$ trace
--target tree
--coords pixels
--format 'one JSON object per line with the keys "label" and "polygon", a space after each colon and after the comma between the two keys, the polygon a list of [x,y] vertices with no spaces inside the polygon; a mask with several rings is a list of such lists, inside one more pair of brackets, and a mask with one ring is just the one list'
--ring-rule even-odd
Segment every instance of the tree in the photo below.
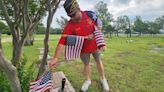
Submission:
{"label": "tree", "polygon": [[[46,10],[46,7],[45,0],[20,0],[22,1],[14,0],[0,0],[0,10],[1,18],[5,20],[8,25],[11,32],[13,41],[12,40],[13,46],[12,62],[15,67],[20,60],[22,53],[22,49],[24,45],[26,38],[28,38],[30,34],[37,25],[41,19],[44,15]],[[37,3],[38,4],[37,11],[35,12],[31,11],[36,8],[30,7],[33,3]],[[32,8],[31,10],[27,10],[30,8]]]}
{"label": "tree", "polygon": [[109,35],[109,33],[111,38],[114,31],[115,31],[115,27],[110,24],[106,27],[105,31],[106,29],[105,33],[106,31],[107,37],[108,39]]}
{"label": "tree", "polygon": [[6,34],[10,35],[11,33],[9,30],[8,26],[4,23],[0,21],[0,33],[5,34]]}
{"label": "tree", "polygon": [[[30,33],[32,31],[33,31],[41,19],[44,15],[47,10],[49,11],[49,16],[47,25],[47,29],[46,36],[44,41],[45,45],[45,49],[44,53],[43,62],[41,65],[45,66],[44,62],[46,61],[48,50],[48,39],[49,35],[48,35],[51,22],[52,22],[52,17],[54,14],[57,8],[54,10],[53,6],[57,5],[58,0],[33,0],[34,2],[38,2],[39,8],[37,12],[36,12],[34,16],[30,16],[30,11],[28,10],[29,6],[29,0],[12,0],[8,1],[4,0],[0,0],[0,14],[2,14],[1,18],[5,20],[7,23],[11,31],[13,39],[13,50],[12,63],[5,61],[1,49],[0,51],[0,70],[4,71],[10,83],[11,91],[14,92],[21,92],[21,87],[19,79],[17,73],[17,69],[15,68],[19,65],[17,65],[20,60],[21,55],[22,53],[22,49],[24,45],[25,40]],[[40,67],[41,73],[43,69],[44,71],[44,66],[42,70],[41,68],[43,67]],[[32,0],[30,0],[31,3]],[[21,35],[22,33],[22,37]]]}
{"label": "tree", "polygon": [[107,28],[112,20],[113,20],[113,18],[112,13],[111,15],[108,11],[107,4],[102,1],[98,2],[95,6],[95,10],[97,14],[102,21],[103,22],[103,26],[102,30],[107,29]]}
{"label": "tree", "polygon": [[2,51],[2,47],[1,38],[1,31],[0,33],[0,48]]}
{"label": "tree", "polygon": [[163,29],[164,31],[164,15],[160,17],[155,20],[155,22],[159,25],[160,29]]}
{"label": "tree", "polygon": [[4,23],[0,21],[0,32],[3,32],[1,31],[7,27]]}
{"label": "tree", "polygon": [[160,25],[156,24],[158,23],[152,22],[148,22],[148,32],[153,36],[155,34],[161,33],[160,32],[160,30],[159,32],[160,28]]}
{"label": "tree", "polygon": [[122,16],[125,18],[126,29],[125,33],[127,34],[127,38],[129,33],[130,37],[131,37],[131,25],[129,17],[125,15],[126,16]]}
{"label": "tree", "polygon": [[47,22],[47,26],[46,31],[44,42],[44,50],[43,59],[42,59],[38,74],[37,78],[39,78],[43,73],[45,69],[47,58],[47,57],[49,50],[48,40],[49,40],[50,27],[52,22],[53,17],[58,7],[60,2],[62,1],[60,0],[47,0],[46,4],[47,3],[48,17]]}
{"label": "tree", "polygon": [[115,23],[116,28],[116,32],[118,36],[118,32],[131,33],[130,28],[130,19],[126,16],[119,16],[118,18],[117,16],[116,25]]}
{"label": "tree", "polygon": [[136,16],[136,19],[134,23],[134,28],[133,26],[134,31],[139,32],[139,36],[141,36],[142,32],[143,34],[147,28],[146,24],[143,22],[140,16]]}

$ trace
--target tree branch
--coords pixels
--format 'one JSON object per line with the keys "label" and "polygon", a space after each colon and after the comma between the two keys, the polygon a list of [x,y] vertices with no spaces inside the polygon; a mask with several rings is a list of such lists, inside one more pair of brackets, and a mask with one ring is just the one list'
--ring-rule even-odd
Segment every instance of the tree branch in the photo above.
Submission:
{"label": "tree branch", "polygon": [[8,25],[11,26],[12,24],[12,22],[7,11],[5,4],[3,0],[0,0],[0,6],[2,10],[2,12]]}

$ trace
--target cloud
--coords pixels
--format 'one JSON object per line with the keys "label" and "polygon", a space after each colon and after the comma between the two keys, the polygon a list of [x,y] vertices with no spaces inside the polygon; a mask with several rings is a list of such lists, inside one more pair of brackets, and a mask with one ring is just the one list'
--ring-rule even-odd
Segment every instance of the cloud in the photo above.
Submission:
{"label": "cloud", "polygon": [[[81,9],[84,10],[94,10],[94,6],[100,1],[102,1],[106,3],[107,3],[109,12],[113,15],[115,19],[119,16],[127,15],[128,16],[133,20],[134,20],[135,16],[142,16],[140,17],[144,20],[154,20],[154,19],[163,15],[164,15],[164,0],[77,0],[79,4]],[[63,7],[59,9],[58,9],[56,13],[52,22],[52,27],[58,27],[57,23],[56,22],[56,18],[60,18],[60,16],[63,16],[68,18],[65,12]],[[44,24],[46,20],[44,17]]]}
{"label": "cloud", "polygon": [[148,0],[124,0],[129,2],[124,3],[126,2],[123,3],[118,1],[123,1],[121,0],[113,0],[113,1],[111,0],[111,4],[108,7],[109,11],[113,14],[115,18],[122,15],[126,15],[131,17],[131,18],[136,16],[140,16],[144,18],[144,20],[151,20],[155,19],[155,18],[160,16],[164,14],[164,1],[162,0],[150,0],[152,1]]}

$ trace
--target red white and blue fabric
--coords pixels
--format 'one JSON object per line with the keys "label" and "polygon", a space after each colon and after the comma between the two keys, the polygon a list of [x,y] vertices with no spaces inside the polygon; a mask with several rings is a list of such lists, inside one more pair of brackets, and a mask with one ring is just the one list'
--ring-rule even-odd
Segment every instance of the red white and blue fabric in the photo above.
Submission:
{"label": "red white and blue fabric", "polygon": [[104,46],[106,45],[105,42],[103,35],[101,31],[102,30],[96,30],[95,29],[94,34],[96,41],[96,43],[99,49]]}
{"label": "red white and blue fabric", "polygon": [[65,59],[68,60],[76,59],[80,57],[80,55],[83,45],[84,41],[84,37],[82,36],[67,36],[66,39],[65,55]]}
{"label": "red white and blue fabric", "polygon": [[95,13],[92,11],[85,11],[88,17],[89,17],[94,21],[95,27],[94,36],[95,34],[96,43],[98,47],[99,48],[100,48],[106,45],[105,42],[103,35],[103,34],[100,29],[99,31],[96,27],[96,26],[101,28],[102,26],[102,22],[96,14],[97,13]]}
{"label": "red white and blue fabric", "polygon": [[41,78],[36,81],[34,81],[30,83],[30,87],[29,92],[44,92],[45,91],[53,88],[53,81],[51,80],[52,78],[52,73],[50,71],[46,72],[43,76],[42,74]]}
{"label": "red white and blue fabric", "polygon": [[91,11],[85,11],[88,17],[92,19],[93,20],[95,25],[101,27],[102,27],[102,23],[103,24],[101,20],[97,15],[95,12]]}

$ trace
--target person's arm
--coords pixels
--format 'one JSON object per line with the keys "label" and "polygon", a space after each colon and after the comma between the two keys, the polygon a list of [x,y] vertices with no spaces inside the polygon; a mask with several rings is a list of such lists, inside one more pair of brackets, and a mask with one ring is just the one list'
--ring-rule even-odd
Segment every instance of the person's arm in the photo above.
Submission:
{"label": "person's arm", "polygon": [[60,44],[58,44],[55,51],[53,59],[54,58],[59,58],[64,47],[64,45]]}
{"label": "person's arm", "polygon": [[[61,53],[65,46],[64,45],[59,43],[56,48],[54,55],[49,64],[50,69],[51,68],[56,65],[57,62],[59,57],[60,57]],[[89,34],[91,35],[85,36],[85,40],[86,39],[90,40],[93,39],[93,34]],[[67,35],[62,35],[62,37],[65,37],[69,35]]]}
{"label": "person's arm", "polygon": [[58,44],[55,51],[54,55],[49,64],[50,69],[51,68],[56,65],[57,62],[59,57],[60,57],[62,51],[64,47],[64,45],[60,44]]}

